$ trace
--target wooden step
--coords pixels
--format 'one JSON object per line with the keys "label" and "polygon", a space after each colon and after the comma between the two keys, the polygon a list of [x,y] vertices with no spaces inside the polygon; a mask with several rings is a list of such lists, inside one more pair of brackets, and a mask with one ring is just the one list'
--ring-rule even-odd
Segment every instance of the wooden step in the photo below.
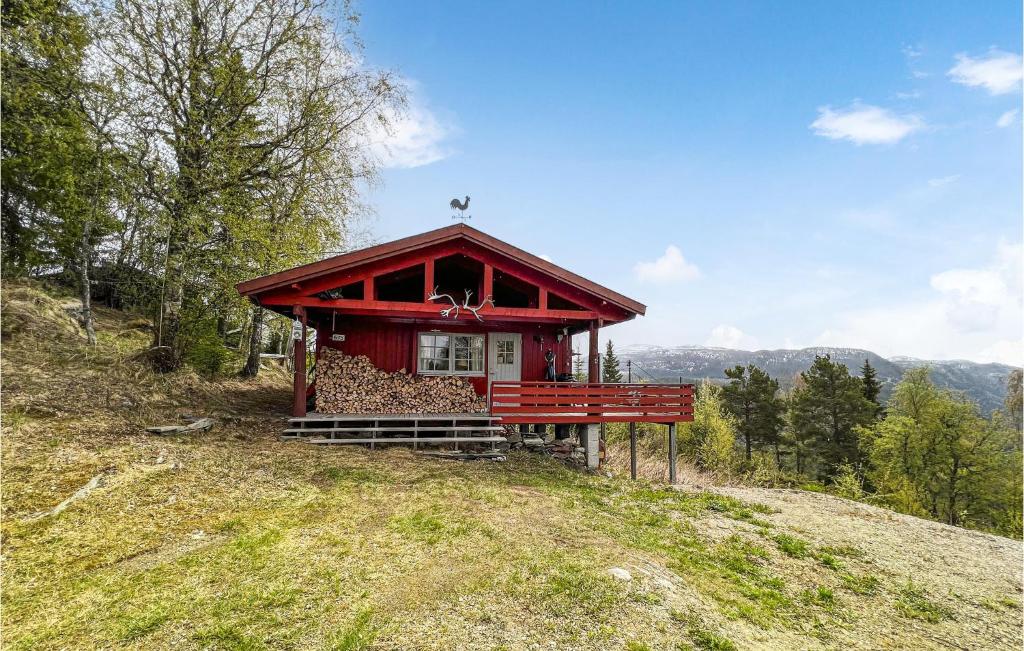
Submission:
{"label": "wooden step", "polygon": [[360,438],[356,439],[350,438],[306,438],[306,442],[313,444],[388,444],[398,443],[429,444],[468,443],[495,443],[508,442],[504,436],[492,436],[490,437],[399,437],[377,438]]}
{"label": "wooden step", "polygon": [[293,423],[305,422],[340,421],[405,421],[412,420],[416,421],[449,420],[472,421],[496,421],[502,418],[487,414],[312,414],[304,417],[293,417],[288,420]]}
{"label": "wooden step", "polygon": [[499,426],[438,426],[414,427],[352,427],[330,428],[291,428],[284,430],[285,434],[297,433],[302,434],[337,433],[382,432],[445,432],[449,431],[456,432],[503,432],[505,427]]}

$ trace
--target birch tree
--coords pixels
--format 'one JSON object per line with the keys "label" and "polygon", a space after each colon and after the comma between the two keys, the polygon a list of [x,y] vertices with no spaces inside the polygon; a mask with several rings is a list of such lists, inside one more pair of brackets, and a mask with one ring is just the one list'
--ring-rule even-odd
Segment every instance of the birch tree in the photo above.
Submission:
{"label": "birch tree", "polygon": [[1012,535],[1020,535],[1020,453],[1014,444],[1016,433],[999,418],[986,420],[979,414],[975,405],[951,392],[936,387],[929,378],[927,368],[909,370],[888,402],[888,418],[860,431],[870,462],[869,476],[882,498],[902,511],[925,516],[954,525],[969,525],[1001,530]]}
{"label": "birch tree", "polygon": [[[327,14],[335,8],[322,0],[233,1],[227,0],[116,0],[102,11],[102,49],[117,71],[118,89],[131,107],[123,127],[144,142],[138,162],[148,198],[158,205],[163,244],[162,287],[152,359],[158,370],[178,368],[196,328],[208,318],[217,290],[232,278],[267,272],[314,257],[339,239],[346,212],[354,202],[356,182],[373,176],[374,164],[364,153],[366,136],[401,100],[401,91],[389,74],[365,70],[359,63],[358,45],[351,30],[355,18],[341,9],[345,30],[337,34]],[[283,213],[267,209],[266,199],[287,186],[302,197]],[[327,202],[343,199],[330,214]]]}

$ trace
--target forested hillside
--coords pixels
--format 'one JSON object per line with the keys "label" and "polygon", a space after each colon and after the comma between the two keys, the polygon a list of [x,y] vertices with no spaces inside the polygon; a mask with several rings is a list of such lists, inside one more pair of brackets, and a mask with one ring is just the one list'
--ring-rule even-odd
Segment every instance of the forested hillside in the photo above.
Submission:
{"label": "forested hillside", "polygon": [[751,364],[763,369],[777,379],[783,389],[791,388],[799,373],[809,367],[815,356],[827,354],[834,360],[852,369],[859,369],[866,359],[875,368],[882,386],[882,398],[887,399],[894,387],[909,369],[927,366],[930,370],[930,376],[937,386],[962,392],[977,402],[985,414],[1002,407],[1007,379],[1015,367],[997,363],[982,364],[964,360],[949,360],[929,361],[903,357],[885,358],[868,350],[830,347],[748,351],[723,348],[692,346],[665,347],[636,345],[623,348],[618,352],[623,370],[628,359],[637,363],[637,376],[668,381],[698,381],[702,379],[725,380],[724,369]]}
{"label": "forested hillside", "polygon": [[[1000,403],[990,412],[984,412],[969,395],[940,386],[928,365],[907,368],[886,393],[881,376],[866,351],[839,351],[848,358],[855,353],[863,360],[852,368],[832,357],[828,349],[805,349],[815,353],[785,386],[778,376],[753,363],[723,368],[722,380],[703,379],[698,383],[693,422],[681,425],[681,454],[713,481],[797,486],[812,490],[822,490],[950,524],[987,530],[1019,538],[1022,533],[1022,433],[1024,429],[1024,373],[1016,368],[1005,378]],[[613,368],[623,366],[611,340],[602,359],[605,381],[611,381]],[[629,368],[635,381],[651,381],[645,365],[634,362]],[[624,440],[625,426],[611,426],[611,440]],[[641,425],[638,429],[650,438],[652,427]]]}

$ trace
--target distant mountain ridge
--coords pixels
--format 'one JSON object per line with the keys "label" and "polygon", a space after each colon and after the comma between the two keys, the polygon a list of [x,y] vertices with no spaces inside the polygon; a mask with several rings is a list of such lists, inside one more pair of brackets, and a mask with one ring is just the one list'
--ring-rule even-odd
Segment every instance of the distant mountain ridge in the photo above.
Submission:
{"label": "distant mountain ridge", "polygon": [[631,345],[616,351],[624,375],[627,359],[634,362],[635,379],[694,382],[704,379],[725,380],[724,370],[739,365],[754,364],[778,379],[782,388],[790,388],[799,373],[808,369],[817,355],[829,354],[833,360],[844,364],[857,376],[866,358],[876,370],[883,385],[882,397],[886,399],[907,370],[922,366],[930,366],[932,379],[937,385],[962,392],[975,401],[986,414],[1001,407],[1005,398],[1007,377],[1015,367],[998,363],[983,364],[964,360],[930,361],[901,356],[885,358],[871,351],[853,348],[825,347],[748,351],[725,348],[686,345],[670,347],[647,345]]}

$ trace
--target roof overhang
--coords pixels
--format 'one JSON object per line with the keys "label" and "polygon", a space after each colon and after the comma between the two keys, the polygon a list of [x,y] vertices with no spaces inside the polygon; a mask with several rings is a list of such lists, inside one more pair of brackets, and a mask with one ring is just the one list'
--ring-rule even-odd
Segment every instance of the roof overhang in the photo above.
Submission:
{"label": "roof overhang", "polygon": [[464,240],[525,266],[581,291],[594,296],[630,314],[629,318],[645,314],[646,306],[641,303],[587,279],[528,252],[463,224],[457,224],[417,235],[361,249],[240,283],[236,287],[241,294],[258,303],[260,294],[272,292],[333,274],[364,266],[372,266],[393,257],[401,256],[422,249],[458,240]]}

